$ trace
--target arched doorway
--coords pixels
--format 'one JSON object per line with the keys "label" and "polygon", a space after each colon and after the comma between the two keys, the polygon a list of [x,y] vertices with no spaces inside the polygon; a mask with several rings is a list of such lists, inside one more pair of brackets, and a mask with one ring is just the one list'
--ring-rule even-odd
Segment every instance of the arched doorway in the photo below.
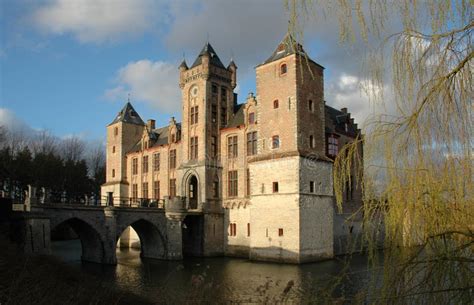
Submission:
{"label": "arched doorway", "polygon": [[194,176],[194,175],[190,177],[189,182],[188,192],[189,204],[189,209],[197,209],[198,207],[198,182],[196,176]]}

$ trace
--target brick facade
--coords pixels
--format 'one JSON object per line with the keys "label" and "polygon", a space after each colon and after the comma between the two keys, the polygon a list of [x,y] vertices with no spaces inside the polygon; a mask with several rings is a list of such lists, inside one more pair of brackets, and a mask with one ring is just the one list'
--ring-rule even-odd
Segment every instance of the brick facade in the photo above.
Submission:
{"label": "brick facade", "polygon": [[[293,262],[297,263],[333,257],[334,210],[332,180],[332,155],[328,154],[337,145],[337,150],[360,134],[349,113],[325,106],[323,67],[309,59],[301,46],[288,34],[268,60],[256,67],[256,97],[251,92],[244,103],[237,105],[237,95],[233,93],[236,83],[237,65],[232,61],[226,68],[208,42],[190,68],[184,61],[180,66],[179,86],[182,92],[182,123],[178,123],[172,118],[168,126],[155,128],[153,119],[144,123],[129,103],[107,129],[107,180],[102,189],[102,195],[112,193],[114,204],[129,204],[132,196],[138,204],[160,202],[167,196],[182,196],[191,217],[202,217],[199,226],[202,249],[200,255],[218,255],[223,254],[247,257],[254,259]],[[361,192],[353,189],[347,198],[352,211],[360,206]]]}

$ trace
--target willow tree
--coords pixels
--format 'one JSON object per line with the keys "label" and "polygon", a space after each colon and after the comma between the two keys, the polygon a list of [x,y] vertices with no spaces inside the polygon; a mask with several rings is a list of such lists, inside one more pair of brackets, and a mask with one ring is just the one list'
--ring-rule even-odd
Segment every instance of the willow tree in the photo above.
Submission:
{"label": "willow tree", "polygon": [[[364,301],[376,304],[469,304],[474,298],[474,218],[473,147],[473,49],[472,42],[473,20],[472,1],[466,0],[423,1],[411,0],[340,0],[336,1],[316,0],[288,0],[286,4],[292,18],[289,29],[302,40],[301,25],[306,18],[315,18],[322,23],[337,17],[341,42],[349,47],[353,42],[363,43],[368,55],[362,69],[368,82],[365,86],[368,102],[386,106],[375,109],[392,109],[375,113],[365,121],[365,135],[344,148],[335,160],[334,169],[335,194],[340,209],[344,185],[350,177],[350,168],[361,159],[356,142],[364,141],[364,169],[360,171],[357,186],[364,190],[364,234],[372,267],[378,266],[375,227],[381,215],[385,235],[382,280],[373,283],[360,292]],[[392,33],[393,24],[399,29]]]}

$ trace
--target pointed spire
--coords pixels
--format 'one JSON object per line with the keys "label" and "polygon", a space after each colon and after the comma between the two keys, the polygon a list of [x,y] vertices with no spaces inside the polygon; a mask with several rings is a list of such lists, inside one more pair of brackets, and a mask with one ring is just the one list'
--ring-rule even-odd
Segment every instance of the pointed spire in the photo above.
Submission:
{"label": "pointed spire", "polygon": [[191,67],[192,68],[196,67],[202,63],[202,57],[205,56],[209,56],[209,60],[210,64],[221,68],[225,68],[215,51],[209,42],[206,42],[206,43],[196,59]]}
{"label": "pointed spire", "polygon": [[185,59],[183,57],[183,61],[181,63],[179,67],[180,69],[183,68],[185,70],[189,69],[188,68],[187,64]]}
{"label": "pointed spire", "polygon": [[139,125],[145,125],[144,121],[141,118],[130,103],[130,92],[128,95],[128,101],[111,124],[110,125],[120,122]]}

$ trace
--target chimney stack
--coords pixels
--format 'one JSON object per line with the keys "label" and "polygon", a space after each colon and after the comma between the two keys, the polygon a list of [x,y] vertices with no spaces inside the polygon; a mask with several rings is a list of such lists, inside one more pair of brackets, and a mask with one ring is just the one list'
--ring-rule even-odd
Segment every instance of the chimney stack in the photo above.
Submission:
{"label": "chimney stack", "polygon": [[147,122],[147,126],[149,130],[150,131],[154,129],[155,129],[155,120],[151,119],[150,118]]}
{"label": "chimney stack", "polygon": [[347,114],[347,108],[341,108],[341,112],[344,112],[342,113]]}

